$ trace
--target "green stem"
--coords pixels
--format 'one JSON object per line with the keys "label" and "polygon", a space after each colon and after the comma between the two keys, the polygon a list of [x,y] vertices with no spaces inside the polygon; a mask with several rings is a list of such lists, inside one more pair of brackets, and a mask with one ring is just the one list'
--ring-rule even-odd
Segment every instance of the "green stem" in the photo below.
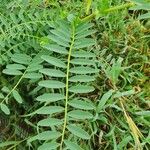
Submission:
{"label": "green stem", "polygon": [[97,12],[95,12],[87,16],[80,20],[82,21],[84,21],[82,22],[90,20],[96,16]]}
{"label": "green stem", "polygon": [[[131,7],[135,5],[134,3],[127,3],[125,4],[124,4],[116,6],[103,10],[102,13],[111,13],[111,12],[119,10],[129,8],[127,7]],[[98,11],[100,10],[97,10],[91,14],[87,16],[80,20],[82,21],[86,21],[90,20],[96,16],[98,13],[99,15],[101,11],[102,10]]]}
{"label": "green stem", "polygon": [[0,104],[4,102],[5,101],[7,102],[5,103],[9,103],[7,101],[8,98],[11,94],[17,87],[19,85],[23,78],[26,73],[26,69],[16,84],[13,88],[6,96],[2,101]]}
{"label": "green stem", "polygon": [[67,115],[68,105],[68,101],[69,89],[68,91],[69,85],[69,77],[70,67],[70,63],[71,55],[74,43],[75,37],[75,32],[74,23],[72,26],[72,38],[71,45],[69,50],[68,59],[67,58],[68,62],[67,65],[66,80],[66,87],[65,102],[65,110],[64,114],[65,112],[64,117],[64,122],[62,134],[60,146],[60,150],[62,150],[63,146],[65,132],[67,123]]}
{"label": "green stem", "polygon": [[110,12],[122,9],[127,9],[125,8],[131,7],[135,5],[134,3],[126,3],[128,4],[124,4],[112,7],[113,8],[109,8],[103,11],[106,12],[108,12],[106,13]]}

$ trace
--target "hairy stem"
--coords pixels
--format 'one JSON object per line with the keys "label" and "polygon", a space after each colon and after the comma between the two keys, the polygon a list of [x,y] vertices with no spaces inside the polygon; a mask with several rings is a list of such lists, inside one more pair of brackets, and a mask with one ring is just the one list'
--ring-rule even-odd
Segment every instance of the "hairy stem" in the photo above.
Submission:
{"label": "hairy stem", "polygon": [[60,150],[62,150],[63,146],[64,137],[67,123],[67,115],[68,105],[68,101],[69,89],[68,91],[69,85],[69,77],[70,67],[70,63],[71,55],[74,43],[75,37],[75,31],[74,24],[72,24],[72,38],[70,47],[67,61],[68,61],[67,65],[66,78],[66,86],[65,101],[65,110],[64,114],[65,112],[64,117],[64,122],[62,134],[60,146]]}

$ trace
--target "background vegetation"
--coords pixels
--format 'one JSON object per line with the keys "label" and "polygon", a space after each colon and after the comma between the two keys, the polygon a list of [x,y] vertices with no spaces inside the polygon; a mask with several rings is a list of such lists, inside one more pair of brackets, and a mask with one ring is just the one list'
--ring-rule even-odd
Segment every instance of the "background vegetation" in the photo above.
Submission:
{"label": "background vegetation", "polygon": [[150,41],[150,0],[135,0],[131,1],[115,0],[87,0],[83,1],[77,0],[20,0],[2,0],[0,4],[0,105],[0,149],[5,150],[45,150],[56,149],[63,150],[67,149],[74,150],[107,150],[138,149],[149,150],[150,146],[150,63],[149,59]]}

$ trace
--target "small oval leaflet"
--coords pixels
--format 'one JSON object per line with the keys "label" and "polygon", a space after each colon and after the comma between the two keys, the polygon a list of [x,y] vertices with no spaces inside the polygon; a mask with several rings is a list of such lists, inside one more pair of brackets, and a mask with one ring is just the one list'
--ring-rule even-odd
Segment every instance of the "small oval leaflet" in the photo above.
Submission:
{"label": "small oval leaflet", "polygon": [[55,126],[60,125],[64,122],[62,120],[54,118],[46,118],[48,119],[44,119],[40,121],[39,121],[37,125],[40,126]]}
{"label": "small oval leaflet", "polygon": [[56,131],[44,131],[44,132],[37,134],[39,135],[34,136],[27,140],[29,141],[26,142],[30,143],[36,140],[46,140],[55,139],[61,136],[61,133]]}
{"label": "small oval leaflet", "polygon": [[94,76],[82,75],[76,75],[71,77],[70,76],[69,81],[74,82],[90,82],[95,80]]}
{"label": "small oval leaflet", "polygon": [[85,67],[81,66],[83,67],[74,67],[70,69],[71,74],[72,73],[79,74],[87,74],[98,73],[99,71],[100,70],[89,67]]}
{"label": "small oval leaflet", "polygon": [[18,92],[18,91],[15,90],[12,92],[13,96],[17,102],[21,104],[23,102],[22,98]]}
{"label": "small oval leaflet", "polygon": [[93,110],[95,107],[93,104],[88,102],[84,100],[72,99],[74,100],[70,100],[68,103],[69,105],[75,108],[87,110]]}
{"label": "small oval leaflet", "polygon": [[23,73],[21,71],[13,69],[4,69],[3,72],[4,74],[11,75],[22,75]]}
{"label": "small oval leaflet", "polygon": [[39,85],[46,88],[56,88],[56,89],[60,88],[64,88],[65,86],[66,85],[62,82],[54,80],[43,80],[45,81],[41,81],[40,80]]}
{"label": "small oval leaflet", "polygon": [[90,139],[90,135],[84,130],[78,126],[74,125],[76,124],[70,124],[72,125],[68,125],[67,128],[70,132],[76,136],[77,136],[83,139]]}
{"label": "small oval leaflet", "polygon": [[15,62],[21,64],[23,64],[28,65],[32,59],[31,57],[25,54],[16,54],[12,55],[11,59]]}
{"label": "small oval leaflet", "polygon": [[39,149],[37,150],[56,150],[59,145],[58,143],[54,142],[47,142],[49,143],[45,143],[37,148]]}
{"label": "small oval leaflet", "polygon": [[69,141],[70,140],[65,140],[64,143],[66,144],[67,148],[69,148],[71,150],[83,150],[77,143]]}
{"label": "small oval leaflet", "polygon": [[5,67],[8,69],[21,70],[23,70],[27,68],[21,64],[9,64]]}
{"label": "small oval leaflet", "polygon": [[43,47],[51,51],[62,54],[68,54],[68,52],[65,48],[55,44],[46,44],[41,47]]}
{"label": "small oval leaflet", "polygon": [[65,109],[64,108],[60,106],[45,106],[41,108],[36,111],[35,112],[35,113],[40,114],[51,114],[61,112]]}
{"label": "small oval leaflet", "polygon": [[0,105],[1,110],[7,115],[11,114],[10,113],[10,111],[8,107],[6,107],[8,106],[2,103]]}
{"label": "small oval leaflet", "polygon": [[75,93],[87,93],[91,92],[95,90],[94,87],[85,85],[75,85],[77,86],[73,86],[69,88],[69,91]]}
{"label": "small oval leaflet", "polygon": [[50,56],[46,55],[42,55],[44,56],[41,56],[41,58],[52,65],[57,66],[55,67],[66,68],[66,64],[64,62],[57,58]]}
{"label": "small oval leaflet", "polygon": [[93,117],[94,116],[90,113],[86,111],[78,110],[73,110],[69,112],[68,111],[68,116],[76,119],[92,119]]}
{"label": "small oval leaflet", "polygon": [[44,94],[37,97],[36,100],[42,102],[53,102],[64,99],[66,97],[62,94],[56,93],[44,93]]}
{"label": "small oval leaflet", "polygon": [[38,73],[26,73],[24,76],[24,78],[31,79],[39,79],[43,77],[42,74]]}
{"label": "small oval leaflet", "polygon": [[72,64],[79,65],[95,65],[94,60],[85,59],[81,59],[75,58],[77,59],[72,59],[71,62]]}
{"label": "small oval leaflet", "polygon": [[51,69],[46,68],[39,70],[39,72],[52,77],[65,77],[66,76],[65,73],[60,70],[56,69]]}

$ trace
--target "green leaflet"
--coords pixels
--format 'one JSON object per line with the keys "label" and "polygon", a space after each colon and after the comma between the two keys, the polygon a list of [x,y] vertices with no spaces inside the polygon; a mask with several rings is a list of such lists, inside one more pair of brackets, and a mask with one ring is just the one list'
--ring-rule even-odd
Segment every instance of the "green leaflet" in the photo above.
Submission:
{"label": "green leaflet", "polygon": [[67,75],[65,73],[60,70],[56,69],[51,69],[46,68],[39,70],[39,72],[52,77],[64,77]]}
{"label": "green leaflet", "polygon": [[64,122],[62,120],[54,118],[46,118],[48,119],[44,119],[38,122],[37,125],[40,126],[57,126],[62,124]]}
{"label": "green leaflet", "polygon": [[105,93],[99,101],[98,107],[97,108],[99,113],[101,110],[102,110],[108,99],[112,96],[113,90],[109,90],[109,91]]}
{"label": "green leaflet", "polygon": [[94,116],[90,113],[86,111],[78,110],[75,110],[68,112],[68,116],[76,119],[92,119],[93,117]]}
{"label": "green leaflet", "polygon": [[72,59],[71,62],[72,64],[79,65],[95,65],[95,64],[93,60],[85,59]]}
{"label": "green leaflet", "polygon": [[49,56],[45,55],[44,54],[41,58],[47,62],[57,67],[64,68],[66,68],[66,64],[62,61],[61,60],[54,57]]}
{"label": "green leaflet", "polygon": [[77,86],[73,86],[69,88],[69,91],[75,93],[87,93],[91,92],[95,90],[94,87],[85,85],[75,85]]}
{"label": "green leaflet", "polygon": [[73,77],[69,78],[69,81],[74,82],[90,82],[95,80],[96,79],[92,76],[84,75],[74,75],[76,76],[71,76]]}
{"label": "green leaflet", "polygon": [[9,64],[5,67],[8,69],[19,70],[23,70],[27,68],[23,65],[19,64]]}
{"label": "green leaflet", "polygon": [[30,72],[37,71],[43,68],[43,66],[39,64],[35,63],[36,64],[32,63],[34,64],[30,64],[27,69],[27,72]]}
{"label": "green leaflet", "polygon": [[135,90],[128,90],[130,91],[120,92],[119,91],[115,93],[113,97],[116,98],[118,98],[124,96],[129,96],[135,94]]}
{"label": "green leaflet", "polygon": [[69,47],[71,45],[67,44],[69,43],[65,41],[55,35],[51,34],[50,35],[49,33],[48,38],[54,42],[55,42],[59,45],[66,47]]}
{"label": "green leaflet", "polygon": [[5,93],[9,93],[10,91],[11,90],[7,87],[5,86],[0,90],[3,91]]}
{"label": "green leaflet", "polygon": [[64,109],[63,107],[59,106],[45,106],[35,111],[34,113],[39,114],[50,114],[62,112]]}
{"label": "green leaflet", "polygon": [[58,143],[54,142],[47,142],[49,143],[45,143],[37,148],[39,149],[37,150],[56,150],[59,145]]}
{"label": "green leaflet", "polygon": [[75,108],[87,110],[93,110],[95,107],[93,104],[84,100],[72,99],[74,100],[69,101],[69,103],[68,104],[73,107]]}
{"label": "green leaflet", "polygon": [[76,136],[77,136],[83,139],[90,139],[90,135],[84,130],[78,126],[74,125],[73,123],[72,125],[68,125],[67,128],[70,132]]}
{"label": "green leaflet", "polygon": [[140,116],[150,117],[150,111],[148,109],[147,111],[143,111],[135,112],[136,115],[142,115]]}
{"label": "green leaflet", "polygon": [[130,8],[132,10],[143,10],[141,9],[146,10],[150,10],[150,4],[149,3],[145,3],[143,0],[142,2],[136,3],[139,5],[136,5]]}
{"label": "green leaflet", "polygon": [[4,96],[1,92],[0,95],[0,99],[4,99]]}
{"label": "green leaflet", "polygon": [[22,103],[23,102],[22,98],[19,93],[15,90],[12,92],[13,96],[18,103]]}
{"label": "green leaflet", "polygon": [[60,33],[64,35],[64,38],[70,39],[71,35],[71,33],[70,24],[67,22],[63,22],[61,21],[57,24],[60,26],[56,29],[60,32],[62,32]]}
{"label": "green leaflet", "polygon": [[64,35],[65,38],[70,39],[71,35],[70,33],[71,33],[69,29],[71,28],[65,29],[65,27],[59,27],[57,30]]}
{"label": "green leaflet", "polygon": [[39,135],[34,136],[27,140],[28,143],[30,143],[36,140],[46,140],[55,139],[61,136],[61,133],[56,131],[44,131],[44,132],[37,134]]}
{"label": "green leaflet", "polygon": [[64,142],[68,149],[73,150],[83,150],[79,145],[74,142],[68,141],[70,140],[65,140]]}
{"label": "green leaflet", "polygon": [[8,106],[2,103],[0,105],[1,110],[7,115],[11,114],[10,113],[10,111],[8,107],[6,107]]}
{"label": "green leaflet", "polygon": [[39,79],[43,77],[42,74],[38,73],[27,73],[22,77],[30,79]]}
{"label": "green leaflet", "polygon": [[118,78],[120,74],[123,69],[121,66],[122,64],[123,58],[119,57],[117,61],[114,61],[112,67],[108,66],[106,70],[105,71],[106,74],[109,79],[111,80],[113,84],[116,84],[118,82]]}
{"label": "green leaflet", "polygon": [[59,81],[51,80],[43,80],[45,81],[41,81],[39,82],[39,86],[41,86],[47,88],[55,88],[53,89],[58,88],[64,88],[65,86],[65,84]]}
{"label": "green leaflet", "polygon": [[12,69],[4,69],[3,72],[4,74],[11,75],[22,75],[23,73],[21,71]]}
{"label": "green leaflet", "polygon": [[51,51],[62,54],[68,54],[68,51],[64,48],[66,47],[62,47],[58,45],[54,44],[46,44],[41,46]]}
{"label": "green leaflet", "polygon": [[59,27],[58,26],[58,31],[59,31],[69,38],[71,37],[71,31],[70,24],[66,21],[62,20],[58,20],[60,21],[57,21],[57,23]]}
{"label": "green leaflet", "polygon": [[84,22],[80,24],[76,27],[76,34],[78,34],[89,29],[90,28],[94,26],[94,25],[95,24]]}
{"label": "green leaflet", "polygon": [[87,74],[98,73],[99,71],[100,70],[89,67],[73,67],[75,68],[71,68],[70,71],[71,73],[80,74]]}
{"label": "green leaflet", "polygon": [[94,53],[81,50],[79,51],[73,51],[71,55],[74,57],[78,57],[81,58],[79,57],[91,58],[92,57],[96,57]]}
{"label": "green leaflet", "polygon": [[83,31],[77,34],[75,37],[77,39],[83,38],[93,34],[97,31],[95,30],[86,30],[84,31]]}
{"label": "green leaflet", "polygon": [[66,97],[62,94],[56,93],[44,93],[44,94],[37,97],[36,100],[41,102],[45,102],[49,103],[50,102],[54,102],[60,100],[62,100]]}
{"label": "green leaflet", "polygon": [[94,39],[88,38],[85,38],[81,39],[77,40],[79,41],[75,41],[74,49],[75,48],[79,49],[83,48],[95,45],[96,43]]}
{"label": "green leaflet", "polygon": [[52,33],[58,37],[63,41],[69,43],[67,42],[71,42],[71,39],[66,37],[69,37],[64,35],[66,34],[64,34],[58,30],[51,30],[51,34]]}
{"label": "green leaflet", "polygon": [[28,65],[32,59],[31,57],[25,54],[16,54],[12,55],[11,59],[15,62],[21,64],[23,64]]}

